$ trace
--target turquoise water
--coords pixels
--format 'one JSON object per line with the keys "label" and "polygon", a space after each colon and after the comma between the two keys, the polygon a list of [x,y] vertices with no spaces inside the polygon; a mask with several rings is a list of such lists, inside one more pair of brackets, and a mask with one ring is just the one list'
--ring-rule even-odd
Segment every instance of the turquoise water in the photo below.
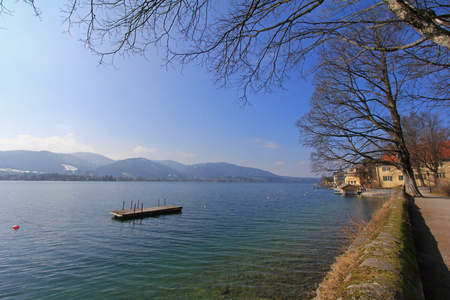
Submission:
{"label": "turquoise water", "polygon": [[[343,247],[337,230],[348,222],[349,216],[370,216],[384,200],[337,196],[328,190],[315,190],[312,185],[288,183],[198,183],[102,182],[0,182],[0,299],[245,299],[272,298],[295,299],[309,298]],[[146,206],[156,206],[160,198],[162,204],[164,197],[169,205],[183,205],[183,213],[121,222],[111,218],[110,211],[122,208],[122,202],[141,201]],[[16,223],[22,227],[18,230],[11,230]]]}

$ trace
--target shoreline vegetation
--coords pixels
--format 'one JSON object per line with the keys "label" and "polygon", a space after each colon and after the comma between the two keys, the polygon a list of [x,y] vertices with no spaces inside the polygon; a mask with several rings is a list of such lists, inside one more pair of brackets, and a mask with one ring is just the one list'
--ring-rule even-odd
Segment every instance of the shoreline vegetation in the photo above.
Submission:
{"label": "shoreline vegetation", "polygon": [[335,262],[316,291],[316,300],[327,299],[370,299],[374,298],[383,299],[424,299],[423,292],[421,284],[412,232],[408,210],[408,197],[401,191],[397,189],[387,202],[373,216],[370,222],[365,226],[355,222],[354,227],[360,228],[359,233],[346,237],[353,240],[347,250],[341,255],[337,257]]}

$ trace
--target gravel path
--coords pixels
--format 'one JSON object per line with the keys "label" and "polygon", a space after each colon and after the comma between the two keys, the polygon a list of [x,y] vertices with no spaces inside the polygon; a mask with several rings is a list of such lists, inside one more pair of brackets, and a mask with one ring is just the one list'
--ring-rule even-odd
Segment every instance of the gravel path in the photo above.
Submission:
{"label": "gravel path", "polygon": [[440,197],[430,194],[428,190],[422,189],[421,191],[424,197],[416,197],[411,206],[411,220],[418,259],[418,262],[421,275],[425,299],[450,299],[450,202],[450,198]]}

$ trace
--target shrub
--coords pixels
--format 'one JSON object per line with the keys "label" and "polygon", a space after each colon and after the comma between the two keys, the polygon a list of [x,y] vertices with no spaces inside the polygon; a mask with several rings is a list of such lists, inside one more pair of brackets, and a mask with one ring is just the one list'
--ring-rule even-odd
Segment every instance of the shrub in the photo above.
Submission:
{"label": "shrub", "polygon": [[445,196],[450,197],[450,183],[444,182],[446,183],[443,183],[437,187],[437,192],[444,195]]}

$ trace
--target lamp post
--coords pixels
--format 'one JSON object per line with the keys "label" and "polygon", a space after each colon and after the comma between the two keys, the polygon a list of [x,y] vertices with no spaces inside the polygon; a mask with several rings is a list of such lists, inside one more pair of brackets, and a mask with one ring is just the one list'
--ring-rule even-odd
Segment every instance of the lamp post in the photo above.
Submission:
{"label": "lamp post", "polygon": [[428,179],[429,185],[430,193],[432,193],[431,184],[430,174],[427,170],[427,174],[426,172]]}

